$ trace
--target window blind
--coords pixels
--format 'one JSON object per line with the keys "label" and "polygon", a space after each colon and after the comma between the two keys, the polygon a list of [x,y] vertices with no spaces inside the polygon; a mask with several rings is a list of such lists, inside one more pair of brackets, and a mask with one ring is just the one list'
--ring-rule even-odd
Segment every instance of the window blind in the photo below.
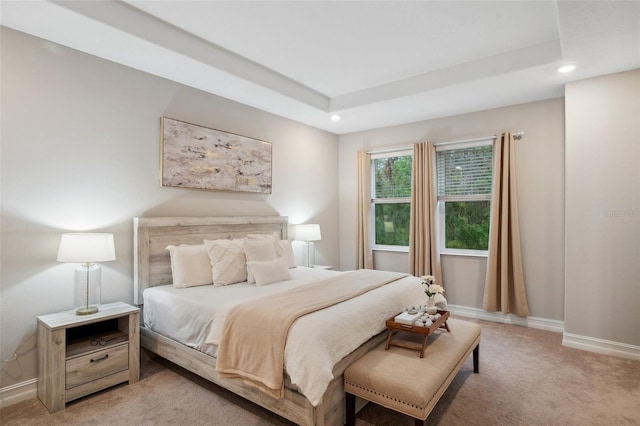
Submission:
{"label": "window blind", "polygon": [[492,145],[485,145],[476,147],[457,149],[443,150],[437,152],[437,176],[438,196],[479,195],[491,194],[492,178],[492,157],[493,149]]}

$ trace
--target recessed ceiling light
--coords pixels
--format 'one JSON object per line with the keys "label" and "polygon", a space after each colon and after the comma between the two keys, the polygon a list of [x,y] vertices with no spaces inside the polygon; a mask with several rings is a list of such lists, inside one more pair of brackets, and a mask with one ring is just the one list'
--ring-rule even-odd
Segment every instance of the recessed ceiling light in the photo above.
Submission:
{"label": "recessed ceiling light", "polygon": [[560,67],[559,67],[557,71],[561,73],[568,73],[574,71],[576,68],[576,66],[572,64],[568,64],[570,65],[564,65]]}
{"label": "recessed ceiling light", "polygon": [[341,120],[341,116],[336,114],[332,114],[334,115],[331,115],[330,119],[335,122],[337,122]]}

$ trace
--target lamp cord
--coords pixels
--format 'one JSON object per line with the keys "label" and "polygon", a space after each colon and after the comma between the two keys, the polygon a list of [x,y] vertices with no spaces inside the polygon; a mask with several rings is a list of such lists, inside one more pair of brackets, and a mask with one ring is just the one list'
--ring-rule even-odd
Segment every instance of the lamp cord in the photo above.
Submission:
{"label": "lamp cord", "polygon": [[[36,339],[37,331],[34,331],[22,340],[15,351],[11,357],[0,361],[1,366],[0,371],[8,376],[13,380],[17,380],[22,377],[23,373],[23,369],[20,361],[20,357],[35,349],[37,345]],[[7,370],[8,365],[16,361],[17,369],[18,369],[17,373],[12,372]],[[30,345],[25,348],[24,347],[28,344]]]}

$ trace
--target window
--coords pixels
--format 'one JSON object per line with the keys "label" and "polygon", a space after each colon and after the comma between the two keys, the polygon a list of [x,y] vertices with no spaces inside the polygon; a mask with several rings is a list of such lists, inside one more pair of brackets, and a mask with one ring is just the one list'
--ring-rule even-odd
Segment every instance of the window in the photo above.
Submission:
{"label": "window", "polygon": [[440,221],[441,251],[450,252],[484,251],[488,250],[488,242],[490,218],[490,204],[492,184],[493,160],[493,147],[491,141],[487,140],[479,143],[460,145],[444,145],[437,148],[437,190]]}
{"label": "window", "polygon": [[409,242],[412,162],[412,150],[407,150],[381,154],[375,154],[371,156],[372,184],[372,208],[374,223],[374,248],[385,248],[389,249],[408,248]]}

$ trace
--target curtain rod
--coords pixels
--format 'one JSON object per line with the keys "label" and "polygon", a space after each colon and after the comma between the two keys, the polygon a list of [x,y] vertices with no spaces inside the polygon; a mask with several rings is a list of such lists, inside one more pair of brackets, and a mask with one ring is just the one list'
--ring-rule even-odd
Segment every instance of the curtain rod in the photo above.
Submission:
{"label": "curtain rod", "polygon": [[[499,135],[493,135],[489,136],[463,140],[448,141],[444,142],[434,143],[434,147],[451,144],[457,144],[475,142],[492,139],[496,139]],[[521,140],[524,135],[524,132],[516,132],[512,134],[514,140]]]}
{"label": "curtain rod", "polygon": [[[474,142],[491,139],[495,139],[499,136],[495,135],[490,135],[492,136],[488,136],[470,139],[462,140],[448,141],[444,142],[434,143],[434,147],[452,144],[456,144]],[[380,150],[368,151],[367,154],[379,154],[391,152],[409,150],[413,148],[413,146],[400,146],[402,147],[384,149]],[[524,132],[516,132],[512,134],[514,140],[520,140],[524,137]]]}
{"label": "curtain rod", "polygon": [[497,135],[490,135],[492,136],[488,136],[476,138],[461,140],[449,141],[436,143],[432,144],[436,147],[445,145],[458,144],[466,143],[477,142],[485,140],[493,140],[497,138]]}
{"label": "curtain rod", "polygon": [[396,152],[413,150],[413,146],[399,146],[401,147],[383,149],[370,151],[367,151],[367,154],[381,154],[391,152]]}

